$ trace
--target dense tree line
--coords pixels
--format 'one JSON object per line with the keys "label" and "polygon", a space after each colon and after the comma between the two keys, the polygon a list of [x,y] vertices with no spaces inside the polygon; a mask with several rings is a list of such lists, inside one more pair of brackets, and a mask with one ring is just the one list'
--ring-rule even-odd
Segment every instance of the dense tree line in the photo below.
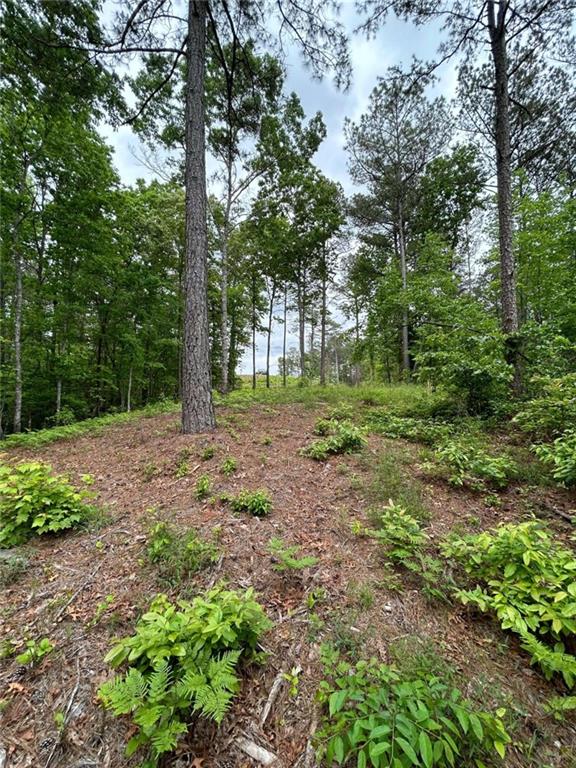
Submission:
{"label": "dense tree line", "polygon": [[[392,11],[419,24],[440,19],[446,35],[437,62],[383,71],[358,122],[346,121],[346,152],[356,192],[349,197],[314,165],[314,156],[327,132],[321,113],[306,117],[297,94],[286,94],[279,46],[266,21],[273,14],[280,36],[292,35],[316,75],[332,69],[342,84],[350,76],[345,34],[320,2],[187,3],[188,15],[180,17],[169,2],[130,2],[107,29],[97,0],[62,3],[4,0],[1,104],[2,228],[0,291],[0,432],[16,431],[134,407],[165,397],[183,399],[183,429],[192,431],[213,426],[211,386],[226,392],[236,384],[240,358],[251,345],[254,386],[258,335],[266,334],[266,384],[274,367],[271,344],[274,329],[281,328],[284,341],[278,373],[308,381],[423,380],[457,389],[471,410],[490,409],[512,389],[520,397],[536,372],[563,373],[576,367],[576,281],[573,46],[569,33],[570,4],[487,2],[481,8],[464,2],[460,14],[440,5],[371,1],[358,4],[367,32],[374,31]],[[123,187],[98,128],[105,115],[131,124],[153,154],[162,151],[162,180]],[[460,54],[457,103],[432,96],[436,65]],[[207,189],[205,146],[216,171]],[[295,325],[298,348],[288,349],[288,329]]]}

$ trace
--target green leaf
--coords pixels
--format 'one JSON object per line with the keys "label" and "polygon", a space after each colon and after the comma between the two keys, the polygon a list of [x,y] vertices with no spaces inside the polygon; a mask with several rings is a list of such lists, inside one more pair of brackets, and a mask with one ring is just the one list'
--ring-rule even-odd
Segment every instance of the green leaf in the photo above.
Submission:
{"label": "green leaf", "polygon": [[346,701],[348,694],[347,690],[341,690],[333,692],[329,698],[329,713],[331,717],[336,713],[340,711],[344,705]]}
{"label": "green leaf", "polygon": [[423,729],[419,736],[419,745],[420,753],[425,764],[426,768],[431,768],[434,762],[432,745],[429,736]]}
{"label": "green leaf", "polygon": [[418,766],[420,762],[414,749],[405,739],[401,737],[397,737],[396,742],[411,761],[414,765]]}

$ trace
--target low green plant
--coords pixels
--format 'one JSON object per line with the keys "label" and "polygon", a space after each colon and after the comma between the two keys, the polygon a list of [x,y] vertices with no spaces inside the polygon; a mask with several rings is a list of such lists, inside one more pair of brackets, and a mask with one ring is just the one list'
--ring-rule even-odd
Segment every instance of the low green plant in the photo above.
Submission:
{"label": "low green plant", "polygon": [[176,478],[180,479],[188,475],[190,467],[188,462],[186,458],[180,458],[177,464],[175,469],[174,474]]}
{"label": "low green plant", "polygon": [[569,688],[576,682],[576,657],[565,652],[566,643],[573,642],[576,632],[576,557],[573,551],[557,543],[544,525],[537,521],[529,521],[516,524],[503,524],[494,530],[462,537],[452,536],[440,546],[445,556],[459,563],[476,584],[470,589],[457,588],[455,595],[465,604],[471,604],[483,611],[495,613],[503,629],[508,629],[520,635],[522,647],[530,653],[533,663],[539,665],[547,677],[560,672]]}
{"label": "low green plant", "polygon": [[10,435],[5,438],[5,444],[9,447],[23,447],[33,449],[38,448],[56,441],[72,439],[88,434],[98,434],[108,427],[130,422],[141,418],[152,417],[164,413],[177,411],[181,407],[179,403],[167,400],[162,400],[158,402],[137,410],[101,416],[69,424],[36,431]]}
{"label": "low green plant", "polygon": [[566,718],[566,713],[571,712],[576,710],[576,696],[552,696],[544,705],[544,711],[558,721],[564,721]]}
{"label": "low green plant", "polygon": [[256,517],[263,517],[269,514],[272,508],[272,500],[266,490],[261,489],[253,491],[245,490],[241,491],[235,496],[227,497],[231,507],[236,512],[246,512]]}
{"label": "low green plant", "polygon": [[127,671],[100,686],[99,696],[104,706],[116,715],[131,714],[138,732],[127,743],[126,752],[129,756],[141,747],[148,751],[145,767],[156,766],[161,757],[175,748],[180,737],[187,732],[191,713],[221,723],[240,682],[238,668],[241,658],[253,656],[260,636],[272,626],[250,588],[242,594],[217,585],[202,596],[195,597],[192,602],[180,601],[175,605],[164,595],[158,595],[136,625],[135,634],[117,641],[104,660],[115,668],[128,663]]}
{"label": "low green plant", "polygon": [[89,621],[88,627],[92,627],[98,624],[106,611],[114,604],[115,598],[115,594],[107,594],[104,600],[97,604],[96,609],[94,616],[90,622]]}
{"label": "low green plant", "polygon": [[576,372],[558,378],[538,377],[531,384],[539,388],[539,395],[525,403],[522,408],[512,420],[521,430],[540,440],[549,440],[562,434],[567,428],[576,423]]}
{"label": "low green plant", "polygon": [[294,698],[298,696],[299,688],[299,678],[301,671],[302,671],[300,667],[292,667],[289,673],[283,673],[282,677],[289,683],[289,692],[290,696]]}
{"label": "low green plant", "polygon": [[440,677],[433,675],[410,676],[391,665],[382,664],[373,659],[352,665],[339,659],[333,651],[324,649],[324,662],[327,678],[320,685],[317,697],[326,712],[320,729],[316,734],[319,756],[324,765],[355,765],[359,768],[387,768],[392,765],[396,768],[453,768],[456,764],[484,768],[485,760],[497,755],[504,759],[507,744],[511,741],[502,720],[505,710],[498,710],[493,714],[480,710],[471,702],[463,698],[461,692]]}
{"label": "low green plant", "polygon": [[142,471],[143,477],[146,482],[150,482],[154,477],[158,475],[159,470],[156,464],[152,462],[148,462],[143,466]]}
{"label": "low green plant", "polygon": [[533,450],[540,460],[552,468],[552,475],[555,481],[563,485],[567,486],[576,484],[576,428],[565,432],[559,437],[554,440],[552,444],[548,445],[544,444],[534,446]]}
{"label": "low green plant", "polygon": [[203,500],[207,498],[211,493],[212,483],[209,475],[203,473],[197,480],[195,486],[195,495],[198,500]]}
{"label": "low green plant", "polygon": [[228,477],[235,473],[237,469],[237,463],[236,459],[232,457],[227,457],[223,462],[220,469],[223,474]]}
{"label": "low green plant", "polygon": [[203,461],[207,461],[213,458],[215,454],[215,448],[212,446],[206,446],[202,451],[200,455],[201,460]]}
{"label": "low green plant", "polygon": [[6,587],[18,580],[19,577],[27,570],[29,563],[28,558],[23,555],[15,553],[6,558],[0,556],[0,587]]}
{"label": "low green plant", "polygon": [[301,451],[302,454],[316,460],[321,461],[326,460],[330,455],[347,454],[361,451],[366,444],[366,440],[361,430],[349,422],[343,421],[335,422],[334,433],[323,439],[314,441],[308,446]]}
{"label": "low green plant", "polygon": [[401,506],[390,500],[388,504],[378,515],[378,529],[365,529],[365,534],[379,541],[383,546],[387,556],[396,564],[404,564],[408,559],[413,557],[428,541],[428,537],[421,527],[420,521],[410,514]]}
{"label": "low green plant", "polygon": [[146,552],[148,560],[157,566],[159,577],[170,584],[177,584],[183,579],[207,567],[218,559],[218,549],[215,544],[202,540],[194,528],[189,529],[183,532],[166,522],[157,522],[152,527],[149,534]]}
{"label": "low green plant", "polygon": [[331,421],[348,421],[352,418],[354,411],[352,404],[341,401],[330,410],[327,417]]}
{"label": "low green plant", "polygon": [[38,641],[31,639],[25,641],[26,650],[22,653],[16,656],[16,659],[19,664],[25,665],[38,663],[41,659],[54,650],[54,644],[47,638],[43,638]]}
{"label": "low green plant", "polygon": [[441,469],[445,471],[449,482],[456,486],[467,486],[476,490],[484,490],[488,487],[504,488],[515,474],[515,463],[508,457],[503,455],[495,456],[487,452],[478,441],[468,438],[445,440],[435,451],[435,457]]}
{"label": "low green plant", "polygon": [[453,426],[445,422],[398,416],[385,411],[385,412],[371,412],[366,421],[366,425],[371,432],[375,432],[389,438],[394,439],[402,438],[411,441],[423,443],[429,445],[433,445],[451,436],[454,431]]}
{"label": "low green plant", "polygon": [[314,434],[320,436],[326,436],[330,434],[334,431],[335,427],[335,422],[336,421],[324,418],[321,418],[316,421],[313,431]]}
{"label": "low green plant", "polygon": [[262,445],[268,446],[272,444],[272,438],[269,436],[264,436],[261,441]]}
{"label": "low green plant", "polygon": [[34,461],[11,465],[0,465],[0,547],[10,547],[20,545],[32,536],[59,532],[80,525],[95,510],[84,502],[90,495],[87,491],[76,490],[65,476],[52,474],[50,466],[41,462]]}
{"label": "low green plant", "polygon": [[295,545],[291,546],[287,546],[283,540],[279,538],[272,538],[269,543],[268,549],[275,560],[273,566],[274,570],[281,572],[291,570],[301,570],[318,564],[318,557],[310,556],[297,557],[301,547]]}

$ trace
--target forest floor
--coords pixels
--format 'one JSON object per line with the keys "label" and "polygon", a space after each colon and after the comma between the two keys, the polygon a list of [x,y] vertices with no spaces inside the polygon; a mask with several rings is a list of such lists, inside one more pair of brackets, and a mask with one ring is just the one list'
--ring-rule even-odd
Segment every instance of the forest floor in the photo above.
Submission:
{"label": "forest floor", "polygon": [[[441,601],[425,593],[417,575],[389,566],[377,541],[353,534],[352,521],[369,524],[371,512],[401,490],[427,511],[427,532],[435,542],[451,530],[474,531],[525,518],[538,509],[574,513],[575,499],[564,490],[513,485],[500,494],[497,506],[481,494],[454,488],[426,473],[420,445],[370,435],[364,451],[318,463],[298,453],[313,438],[313,423],[330,409],[320,393],[303,402],[234,402],[218,407],[218,429],[209,435],[181,436],[177,412],[148,417],[38,449],[10,449],[9,459],[41,459],[79,484],[82,475],[93,475],[97,502],[105,512],[97,526],[56,538],[47,537],[26,547],[29,566],[16,582],[0,589],[0,638],[22,645],[25,638],[49,637],[56,648],[33,667],[22,667],[13,657],[0,661],[0,763],[7,768],[121,768],[138,765],[138,759],[124,757],[124,746],[133,729],[129,721],[104,712],[96,699],[97,688],[112,672],[103,660],[114,638],[132,634],[135,621],[158,591],[188,599],[223,578],[235,590],[253,586],[275,627],[262,639],[267,661],[247,668],[240,693],[220,728],[200,722],[165,765],[229,768],[258,765],[239,748],[237,738],[244,736],[277,755],[283,768],[303,765],[309,736],[319,720],[314,695],[322,675],[319,644],[330,641],[353,658],[375,656],[385,662],[435,655],[454,670],[458,686],[485,709],[506,706],[514,740],[503,764],[516,768],[575,768],[576,728],[573,721],[557,722],[543,711],[543,704],[562,687],[543,679],[513,638],[493,620],[452,601]],[[221,554],[214,566],[168,587],[144,556],[151,523],[165,519],[183,530],[193,525],[204,538],[216,541]],[[236,514],[216,499],[197,500],[193,491],[201,474],[210,474],[215,495],[265,487],[273,499],[273,509],[265,519]],[[317,566],[292,573],[277,573],[268,546],[274,536],[318,558]],[[570,524],[553,512],[545,520],[563,537]],[[282,681],[264,724],[258,723],[275,681]],[[228,478],[219,470],[224,458],[236,458],[238,470]],[[284,677],[298,668],[296,691]],[[206,447],[214,447],[214,458],[201,460]],[[65,713],[65,730],[59,729],[57,713]],[[355,401],[357,414],[371,407]]]}

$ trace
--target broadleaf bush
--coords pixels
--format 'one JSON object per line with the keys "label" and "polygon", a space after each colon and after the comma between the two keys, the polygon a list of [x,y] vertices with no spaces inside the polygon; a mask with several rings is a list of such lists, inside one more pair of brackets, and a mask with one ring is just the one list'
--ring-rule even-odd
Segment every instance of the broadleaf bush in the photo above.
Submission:
{"label": "broadleaf bush", "polygon": [[218,549],[213,543],[202,540],[196,530],[192,528],[184,532],[179,531],[173,526],[165,522],[156,522],[149,532],[146,554],[149,561],[157,566],[160,578],[172,584],[207,567],[218,559]]}
{"label": "broadleaf bush", "polygon": [[351,422],[345,421],[332,421],[333,426],[332,433],[322,439],[316,440],[301,451],[302,454],[318,461],[324,461],[331,455],[348,454],[358,452],[362,450],[366,444],[366,440],[361,429],[355,426]]}
{"label": "broadleaf bush", "polygon": [[488,487],[505,488],[516,472],[516,466],[513,460],[505,455],[496,456],[488,452],[478,441],[471,437],[461,437],[447,440],[439,445],[434,454],[439,468],[444,473],[451,484],[457,486],[467,486],[476,490],[484,490]]}
{"label": "broadleaf bush", "polygon": [[441,545],[444,555],[460,563],[466,573],[476,583],[469,589],[456,589],[456,596],[465,604],[473,604],[482,611],[493,613],[499,620],[503,629],[512,631],[520,636],[522,646],[531,654],[532,662],[540,666],[547,677],[560,673],[570,688],[576,681],[576,657],[566,652],[567,646],[573,644],[576,637],[576,557],[573,551],[557,543],[544,525],[537,521],[528,521],[516,524],[504,524],[493,530],[462,537],[453,536]]}
{"label": "broadleaf bush", "polygon": [[545,464],[550,466],[554,480],[560,484],[568,486],[576,484],[576,429],[567,430],[567,431],[550,444],[542,444],[533,446],[533,450],[541,461]]}
{"label": "broadleaf bush", "polygon": [[485,759],[498,756],[503,758],[510,739],[502,720],[503,710],[493,714],[481,710],[461,695],[460,691],[441,678],[433,675],[411,676],[391,665],[380,664],[375,660],[361,661],[354,665],[331,658],[325,665],[329,677],[320,684],[318,699],[326,714],[316,735],[319,755],[323,765],[354,765],[358,767],[393,768],[452,768],[457,765],[483,768]]}
{"label": "broadleaf bush", "polygon": [[0,465],[0,547],[13,547],[21,544],[33,536],[59,532],[76,527],[86,520],[95,509],[85,502],[91,495],[88,491],[75,489],[66,477],[52,474],[51,467],[41,462],[27,462],[14,465]]}
{"label": "broadleaf bush", "polygon": [[126,753],[130,755],[140,748],[145,748],[149,755],[145,766],[156,766],[163,755],[176,747],[180,736],[186,733],[191,713],[220,723],[239,687],[239,665],[241,658],[253,656],[260,636],[272,626],[250,589],[243,594],[227,590],[218,585],[190,602],[171,603],[165,595],[158,595],[138,622],[134,634],[118,641],[104,659],[114,667],[127,664],[126,671],[100,686],[99,696],[104,706],[116,715],[131,715],[138,732],[127,743]]}

